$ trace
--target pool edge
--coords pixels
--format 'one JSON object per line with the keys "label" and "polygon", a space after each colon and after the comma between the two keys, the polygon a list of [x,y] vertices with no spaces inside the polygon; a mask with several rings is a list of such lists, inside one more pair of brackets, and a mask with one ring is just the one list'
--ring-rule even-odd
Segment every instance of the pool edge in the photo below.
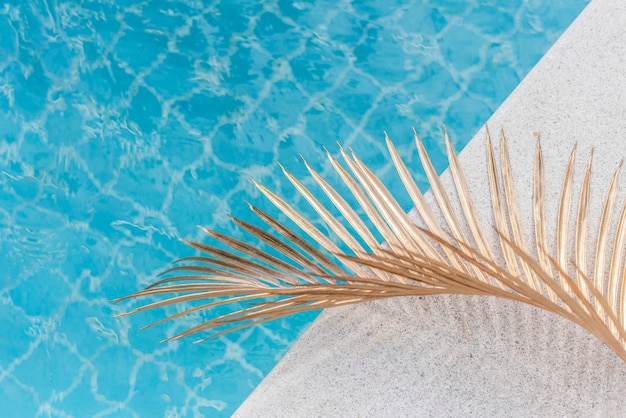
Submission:
{"label": "pool edge", "polygon": [[[472,298],[439,297],[421,301],[401,300],[330,310],[322,313],[273,370],[238,409],[234,416],[405,415],[438,413],[445,416],[467,413],[566,414],[588,415],[603,412],[600,408],[626,407],[626,401],[614,396],[626,390],[626,366],[607,348],[576,326],[547,313],[501,301]],[[555,176],[559,176],[573,142],[578,141],[580,152],[578,167],[586,162],[586,155],[592,144],[596,146],[596,161],[611,160],[607,168],[596,165],[596,180],[603,194],[618,156],[626,156],[626,149],[615,142],[623,132],[626,115],[626,81],[619,74],[626,74],[626,34],[611,22],[626,22],[626,5],[614,0],[593,0],[488,121],[493,134],[505,127],[511,151],[525,157],[514,162],[514,169],[522,170],[534,148],[533,132],[541,130],[546,164],[555,167]],[[484,175],[484,130],[480,130],[459,155],[471,185],[477,184]],[[598,368],[609,374],[611,386],[602,387],[591,378]],[[581,398],[582,388],[593,395],[594,402]],[[488,191],[472,189],[476,197],[487,197]],[[529,191],[518,181],[518,197]],[[464,317],[469,308],[475,314],[470,318]],[[548,327],[557,334],[546,338]],[[448,175],[444,172],[443,181],[449,183]],[[621,200],[625,191],[622,183]],[[488,209],[479,207],[481,214]],[[525,367],[531,359],[532,367]]]}

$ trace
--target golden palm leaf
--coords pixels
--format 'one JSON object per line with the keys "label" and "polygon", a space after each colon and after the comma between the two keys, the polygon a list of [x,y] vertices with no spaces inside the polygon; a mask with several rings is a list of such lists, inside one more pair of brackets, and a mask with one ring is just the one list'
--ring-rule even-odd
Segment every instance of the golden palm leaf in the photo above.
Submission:
{"label": "golden palm leaf", "polygon": [[[255,246],[213,231],[203,230],[230,250],[193,242],[187,244],[206,255],[182,259],[193,264],[175,266],[165,272],[165,278],[123,299],[153,296],[165,297],[132,310],[124,315],[175,304],[184,306],[180,311],[149,326],[196,312],[231,304],[236,307],[233,311],[199,324],[166,340],[172,340],[205,331],[214,331],[208,338],[300,312],[400,296],[443,294],[490,295],[523,302],[558,314],[578,324],[596,336],[626,361],[626,294],[624,261],[626,237],[626,204],[622,207],[615,232],[611,230],[621,163],[615,172],[607,193],[597,233],[593,270],[587,271],[587,210],[590,190],[591,156],[584,172],[575,217],[570,217],[574,196],[574,166],[576,147],[572,150],[563,179],[555,228],[551,230],[545,216],[544,172],[541,145],[537,139],[534,168],[533,218],[534,246],[526,242],[519,211],[506,139],[502,133],[499,162],[487,130],[487,172],[497,238],[493,246],[479,222],[465,177],[446,133],[446,146],[455,193],[451,197],[444,189],[420,139],[414,132],[419,156],[432,188],[438,218],[420,191],[390,140],[386,139],[392,161],[419,215],[421,227],[406,214],[385,186],[353,153],[340,149],[345,166],[328,153],[330,162],[383,242],[376,239],[374,233],[341,194],[305,162],[310,174],[351,228],[353,233],[297,179],[283,168],[284,174],[339,239],[339,245],[278,196],[260,184],[254,183],[261,193],[306,234],[306,239],[266,213],[251,205],[252,211],[273,230],[274,234],[239,219],[232,219],[235,224],[281,254],[281,259]],[[556,234],[556,249],[549,251],[547,234]],[[572,219],[575,223],[574,242],[567,233]]]}

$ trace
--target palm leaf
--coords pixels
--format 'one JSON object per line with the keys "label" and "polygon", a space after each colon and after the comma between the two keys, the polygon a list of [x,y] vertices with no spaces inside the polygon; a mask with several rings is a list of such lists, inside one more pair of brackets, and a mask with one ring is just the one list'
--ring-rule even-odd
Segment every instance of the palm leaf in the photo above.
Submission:
{"label": "palm leaf", "polygon": [[[280,258],[254,244],[244,242],[213,231],[204,230],[210,237],[226,246],[226,250],[200,243],[187,242],[204,255],[187,258],[164,273],[164,277],[147,288],[118,300],[156,296],[158,301],[145,304],[122,315],[173,305],[181,306],[180,311],[149,326],[173,320],[192,313],[232,305],[232,310],[171,337],[165,341],[209,331],[207,338],[301,312],[394,297],[439,294],[489,295],[518,301],[556,313],[578,324],[596,336],[626,361],[626,288],[625,284],[626,204],[622,206],[615,231],[611,231],[620,165],[616,170],[607,192],[596,236],[593,268],[588,269],[588,211],[592,157],[587,164],[578,196],[574,196],[574,171],[576,147],[572,150],[563,178],[554,230],[545,215],[544,165],[540,139],[536,144],[532,203],[534,246],[528,245],[520,215],[506,138],[502,132],[498,159],[487,129],[487,175],[491,198],[497,242],[490,244],[484,227],[480,224],[467,182],[447,134],[445,140],[454,189],[445,190],[419,137],[414,133],[419,157],[431,185],[434,201],[429,205],[387,136],[386,140],[392,161],[416,209],[419,225],[410,218],[382,182],[349,150],[340,149],[343,164],[328,153],[331,164],[359,206],[353,208],[342,195],[304,161],[305,167],[351,230],[299,180],[281,166],[286,177],[336,236],[332,239],[281,198],[260,184],[254,183],[261,193],[305,233],[301,236],[270,215],[251,205],[252,210],[274,233],[235,218],[234,223],[262,243],[281,254]],[[571,207],[577,203],[573,243],[568,233],[572,222]],[[552,252],[548,247],[548,233],[556,237],[556,248]]]}

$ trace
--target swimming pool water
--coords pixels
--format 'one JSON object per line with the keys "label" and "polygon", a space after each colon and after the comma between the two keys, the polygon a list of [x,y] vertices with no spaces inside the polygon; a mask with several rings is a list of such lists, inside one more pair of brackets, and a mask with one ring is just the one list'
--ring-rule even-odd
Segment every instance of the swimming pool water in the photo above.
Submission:
{"label": "swimming pool water", "polygon": [[[4,1],[0,6],[0,402],[5,416],[229,416],[315,316],[310,314],[232,334],[195,346],[190,339],[159,345],[158,341],[207,316],[199,314],[180,322],[139,332],[139,327],[162,317],[160,312],[114,320],[130,304],[113,305],[108,301],[144,287],[173,260],[191,253],[178,238],[203,239],[196,225],[241,236],[228,222],[227,213],[251,221],[245,199],[271,212],[247,179],[251,176],[301,206],[274,163],[277,159],[297,175],[305,174],[297,156],[301,153],[322,173],[329,172],[322,146],[336,151],[335,141],[351,148],[402,196],[384,149],[383,130],[390,135],[409,164],[417,164],[410,129],[415,126],[443,170],[441,126],[445,122],[458,150],[464,145],[582,9],[588,0],[551,1],[547,0],[489,1],[289,1],[103,0],[88,2],[65,0]],[[423,189],[426,177],[413,167]]]}

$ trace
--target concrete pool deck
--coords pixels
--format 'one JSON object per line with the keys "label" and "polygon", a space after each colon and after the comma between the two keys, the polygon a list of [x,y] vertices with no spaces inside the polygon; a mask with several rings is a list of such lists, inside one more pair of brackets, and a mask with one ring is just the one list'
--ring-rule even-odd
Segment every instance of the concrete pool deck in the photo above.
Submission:
{"label": "concrete pool deck", "polygon": [[[236,417],[384,416],[624,416],[626,408],[626,363],[588,332],[558,316],[527,306],[493,298],[439,296],[435,297],[395,299],[324,311],[236,412]],[[567,159],[574,143],[578,142],[575,182],[578,186],[592,146],[595,150],[590,203],[588,254],[592,254],[604,196],[620,158],[626,156],[626,3],[622,0],[593,0],[582,13],[488,121],[496,147],[501,126],[506,130],[520,207],[529,243],[532,238],[531,224],[532,170],[536,131],[541,133],[546,178],[547,218],[555,221],[560,188]],[[483,225],[490,225],[491,213],[485,163],[485,133],[482,129],[459,155]],[[626,179],[622,173],[617,200],[619,209],[626,198]],[[447,171],[441,176],[445,185],[452,185]]]}

